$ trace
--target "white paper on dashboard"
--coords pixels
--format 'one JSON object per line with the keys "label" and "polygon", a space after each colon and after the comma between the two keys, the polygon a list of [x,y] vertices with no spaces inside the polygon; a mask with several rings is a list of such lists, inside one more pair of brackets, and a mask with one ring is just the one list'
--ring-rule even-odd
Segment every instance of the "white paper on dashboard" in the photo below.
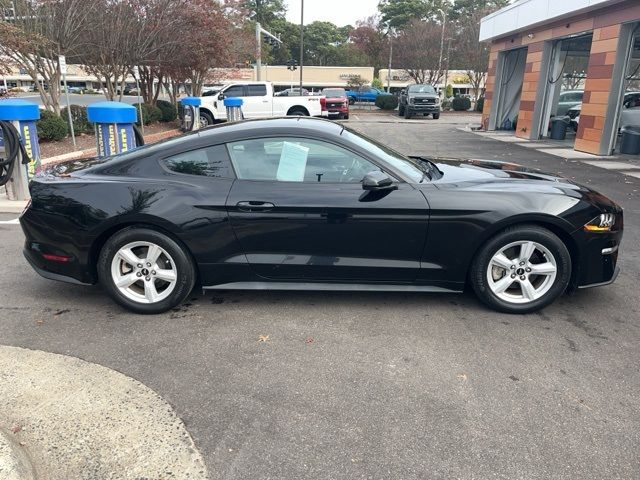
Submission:
{"label": "white paper on dashboard", "polygon": [[285,141],[283,143],[277,174],[277,180],[282,181],[291,181],[302,182],[304,179],[309,148]]}

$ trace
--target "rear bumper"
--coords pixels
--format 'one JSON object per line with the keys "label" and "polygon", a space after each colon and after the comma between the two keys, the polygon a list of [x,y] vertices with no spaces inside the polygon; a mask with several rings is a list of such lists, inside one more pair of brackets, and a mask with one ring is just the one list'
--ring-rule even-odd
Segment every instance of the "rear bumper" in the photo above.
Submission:
{"label": "rear bumper", "polygon": [[57,273],[50,270],[51,266],[44,263],[47,262],[43,260],[39,263],[34,253],[24,248],[23,251],[24,256],[33,269],[41,276],[47,279],[81,285],[91,285],[92,283],[83,282],[71,276],[61,273]]}

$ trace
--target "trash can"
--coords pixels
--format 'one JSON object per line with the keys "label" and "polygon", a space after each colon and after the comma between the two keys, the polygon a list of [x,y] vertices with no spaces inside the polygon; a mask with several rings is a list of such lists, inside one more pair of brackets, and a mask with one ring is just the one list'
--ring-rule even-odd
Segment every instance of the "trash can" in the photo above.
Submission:
{"label": "trash can", "polygon": [[625,126],[621,128],[622,136],[619,149],[621,154],[628,154],[635,155],[640,154],[640,127],[636,126]]}
{"label": "trash can", "polygon": [[551,130],[549,138],[555,140],[564,140],[566,137],[566,133],[568,126],[569,128],[570,121],[569,117],[555,117],[551,119]]}

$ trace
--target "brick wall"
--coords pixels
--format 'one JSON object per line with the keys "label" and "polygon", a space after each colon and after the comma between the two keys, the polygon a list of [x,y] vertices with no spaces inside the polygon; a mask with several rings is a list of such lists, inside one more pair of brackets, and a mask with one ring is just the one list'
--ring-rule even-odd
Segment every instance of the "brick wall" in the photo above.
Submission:
{"label": "brick wall", "polygon": [[493,41],[491,46],[485,102],[483,112],[483,126],[487,129],[489,116],[494,98],[495,75],[499,51],[527,45],[528,49],[516,135],[522,138],[530,138],[537,91],[541,73],[542,50],[545,41],[581,33],[593,31],[593,40],[585,85],[585,92],[579,130],[577,134],[575,148],[582,151],[597,154],[602,152],[602,135],[609,97],[611,93],[611,79],[617,51],[620,47],[619,38],[621,23],[640,20],[640,0],[628,0],[602,10],[580,15],[508,37]]}

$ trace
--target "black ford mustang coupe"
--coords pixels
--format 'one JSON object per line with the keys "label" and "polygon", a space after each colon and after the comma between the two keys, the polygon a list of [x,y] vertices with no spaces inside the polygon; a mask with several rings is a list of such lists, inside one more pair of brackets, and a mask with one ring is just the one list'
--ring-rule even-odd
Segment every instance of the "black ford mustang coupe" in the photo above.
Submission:
{"label": "black ford mustang coupe", "polygon": [[485,304],[503,312],[526,313],[546,306],[568,289],[608,284],[615,280],[623,223],[622,209],[603,195],[568,180],[502,162],[441,160],[405,156],[344,126],[325,120],[301,118],[285,118],[229,123],[133,150],[107,159],[59,164],[36,176],[30,185],[32,201],[20,219],[26,238],[24,253],[31,265],[46,278],[84,284],[100,282],[117,303],[139,313],[158,313],[179,305],[197,284],[206,289],[256,289],[461,292],[468,284]]}

